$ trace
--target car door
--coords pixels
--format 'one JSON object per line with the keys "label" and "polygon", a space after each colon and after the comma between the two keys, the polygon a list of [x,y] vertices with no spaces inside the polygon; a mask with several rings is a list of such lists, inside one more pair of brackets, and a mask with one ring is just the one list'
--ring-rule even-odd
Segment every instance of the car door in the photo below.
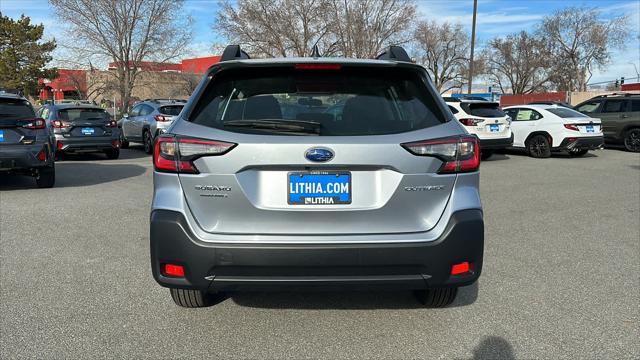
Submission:
{"label": "car door", "polygon": [[138,115],[140,111],[142,104],[133,107],[130,111],[127,117],[123,119],[122,124],[122,129],[124,133],[126,138],[132,140],[138,138],[139,134],[135,132],[135,124],[134,126],[135,119]]}
{"label": "car door", "polygon": [[613,98],[611,99],[606,99],[603,104],[598,115],[601,119],[605,137],[616,140],[617,141],[622,140],[623,134],[623,130],[628,120],[630,108],[629,99],[619,98]]}
{"label": "car door", "polygon": [[135,131],[136,137],[142,138],[142,132],[144,128],[148,121],[148,115],[153,112],[153,108],[146,104],[140,104],[140,111],[134,122],[135,126],[134,133]]}
{"label": "car door", "polygon": [[[514,147],[525,147],[525,141],[530,133],[536,130],[539,122],[542,118],[541,114],[535,110],[527,108],[514,108],[507,110],[507,114],[512,118],[511,127],[514,137]],[[518,112],[514,114],[513,109]]]}

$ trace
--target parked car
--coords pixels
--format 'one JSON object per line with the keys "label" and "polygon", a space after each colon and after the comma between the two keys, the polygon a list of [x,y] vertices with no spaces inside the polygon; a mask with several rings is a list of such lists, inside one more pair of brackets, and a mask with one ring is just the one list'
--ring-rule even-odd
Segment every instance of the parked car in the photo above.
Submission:
{"label": "parked car", "polygon": [[513,145],[513,135],[510,126],[510,119],[508,115],[501,110],[498,103],[484,100],[470,100],[450,98],[444,98],[447,104],[454,115],[470,134],[474,134],[480,139],[481,155],[483,160],[487,159],[492,155],[495,150],[504,149]]}
{"label": "parked car", "polygon": [[616,94],[598,96],[577,105],[574,109],[586,115],[601,118],[605,142],[611,144],[623,144],[628,151],[636,152],[640,152],[640,94],[618,93]]}
{"label": "parked car", "polygon": [[187,101],[182,100],[162,99],[147,99],[133,106],[129,114],[125,114],[120,123],[122,131],[122,143],[123,148],[127,148],[130,142],[142,142],[146,153],[150,154],[153,149],[153,142],[155,137],[165,132],[168,127],[172,124],[174,117],[178,115]]}
{"label": "parked car", "polygon": [[[360,288],[413,289],[426,306],[443,307],[454,301],[458,287],[471,284],[480,276],[483,257],[483,214],[478,190],[480,157],[477,137],[468,134],[447,108],[423,67],[413,64],[403,48],[394,46],[374,60],[334,58],[288,58],[251,60],[238,46],[227,46],[220,62],[212,66],[169,131],[157,137],[154,147],[154,190],[150,221],[151,265],[157,283],[170,289],[173,300],[180,306],[199,307],[208,305],[226,290]],[[283,114],[281,103],[297,103],[299,98],[311,98],[317,104],[344,104],[339,118],[328,112],[304,112]]]}
{"label": "parked car", "polygon": [[542,101],[537,101],[529,102],[528,105],[554,105],[561,106],[569,108],[573,108],[571,105],[565,102],[561,101],[551,101],[553,100],[548,101],[540,100]]}
{"label": "parked car", "polygon": [[566,151],[572,156],[577,157],[585,155],[589,150],[597,149],[603,145],[603,138],[600,119],[592,118],[576,111],[562,106],[552,105],[522,105],[503,108],[505,112],[513,119],[511,125],[514,136],[513,148],[525,148],[531,157],[540,158],[550,157],[552,151]]}
{"label": "parked car", "polygon": [[61,159],[65,154],[81,153],[102,152],[110,159],[118,159],[120,152],[120,132],[116,123],[108,112],[98,106],[79,102],[73,103],[48,104],[44,105],[39,109],[39,116],[45,119],[54,136],[54,142],[56,150],[56,156]]}
{"label": "parked car", "polygon": [[33,176],[39,188],[49,188],[55,185],[55,177],[54,148],[49,130],[44,119],[36,117],[34,109],[27,99],[19,95],[4,92],[0,92],[0,173],[13,173]]}

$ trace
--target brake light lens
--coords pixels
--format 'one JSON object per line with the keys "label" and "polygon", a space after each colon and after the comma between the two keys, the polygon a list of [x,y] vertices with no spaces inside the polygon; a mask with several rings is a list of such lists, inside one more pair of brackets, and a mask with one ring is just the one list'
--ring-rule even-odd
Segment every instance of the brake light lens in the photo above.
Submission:
{"label": "brake light lens", "polygon": [[70,124],[62,121],[60,120],[53,120],[52,122],[52,126],[55,128],[66,128],[70,127]]}
{"label": "brake light lens", "polygon": [[452,266],[451,271],[451,275],[457,275],[464,274],[470,272],[471,268],[469,262],[461,262],[463,263],[456,264]]}
{"label": "brake light lens", "polygon": [[342,66],[341,64],[321,63],[303,63],[299,64],[295,64],[295,69],[298,70],[340,70]]}
{"label": "brake light lens", "polygon": [[23,128],[32,129],[44,129],[46,126],[45,120],[40,118],[37,118],[28,120],[29,122],[23,125]]}
{"label": "brake light lens", "polygon": [[199,171],[192,162],[200,157],[209,156],[216,156],[225,154],[238,144],[223,142],[192,138],[166,136],[159,136],[155,142],[153,159],[155,170],[160,172],[185,173],[197,174]]}
{"label": "brake light lens", "polygon": [[439,174],[452,173],[460,173],[478,171],[480,164],[480,147],[478,138],[475,136],[461,136],[457,137],[451,137],[408,143],[402,144],[403,147],[414,155],[436,157],[444,162],[438,171]]}
{"label": "brake light lens", "polygon": [[155,115],[154,118],[157,122],[166,122],[170,121],[170,119],[162,115]]}
{"label": "brake light lens", "polygon": [[578,131],[579,131],[579,129],[576,125],[572,124],[564,124],[564,127],[569,130]]}
{"label": "brake light lens", "polygon": [[36,156],[38,160],[42,162],[46,161],[47,157],[45,152],[44,150],[40,150],[37,154]]}
{"label": "brake light lens", "polygon": [[184,267],[182,265],[170,264],[168,263],[163,265],[163,275],[173,277],[184,277],[185,275]]}
{"label": "brake light lens", "polygon": [[484,119],[472,118],[464,118],[459,120],[460,122],[461,123],[466,126],[475,126],[479,123],[484,122]]}

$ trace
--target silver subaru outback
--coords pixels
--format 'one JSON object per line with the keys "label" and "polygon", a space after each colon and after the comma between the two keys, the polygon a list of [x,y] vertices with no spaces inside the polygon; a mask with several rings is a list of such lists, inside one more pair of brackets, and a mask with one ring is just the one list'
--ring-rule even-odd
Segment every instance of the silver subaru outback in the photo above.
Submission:
{"label": "silver subaru outback", "polygon": [[211,67],[173,125],[154,142],[154,192],[150,220],[151,261],[153,276],[160,285],[169,288],[174,302],[183,307],[203,307],[217,302],[227,292],[249,290],[401,289],[414,290],[420,301],[428,307],[442,307],[454,302],[458,287],[474,283],[481,273],[483,254],[483,215],[479,192],[480,147],[476,137],[467,134],[448,109],[431,82],[424,68],[412,63],[403,48],[393,46],[373,60],[318,57],[252,60],[236,45],[226,47],[221,62]]}

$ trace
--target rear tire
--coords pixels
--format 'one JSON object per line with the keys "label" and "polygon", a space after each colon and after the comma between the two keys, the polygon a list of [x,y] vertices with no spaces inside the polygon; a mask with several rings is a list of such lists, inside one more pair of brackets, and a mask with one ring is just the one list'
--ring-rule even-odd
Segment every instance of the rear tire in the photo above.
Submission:
{"label": "rear tire", "polygon": [[120,154],[120,150],[118,149],[114,149],[110,150],[104,151],[108,159],[118,159]]}
{"label": "rear tire", "polygon": [[129,148],[129,143],[124,136],[121,129],[120,140],[121,144],[121,148],[125,149]]}
{"label": "rear tire", "polygon": [[528,152],[531,157],[538,158],[549,158],[551,155],[551,149],[548,138],[543,135],[535,135],[527,142],[526,147]]}
{"label": "rear tire", "polygon": [[36,181],[38,188],[52,188],[55,183],[55,168],[53,165],[49,167],[45,167],[38,169],[36,177]]}
{"label": "rear tire", "polygon": [[626,132],[624,136],[624,144],[627,151],[634,152],[640,152],[640,128],[636,128],[626,131]]}
{"label": "rear tire", "polygon": [[150,133],[149,130],[144,130],[143,135],[144,150],[146,154],[151,154],[153,150],[153,141]]}
{"label": "rear tire", "polygon": [[434,308],[440,308],[445,307],[451,304],[455,299],[457,294],[458,288],[456,287],[446,287],[442,288],[433,288],[422,290],[415,291],[415,295],[419,302],[423,304],[425,307]]}
{"label": "rear tire", "polygon": [[214,303],[213,298],[211,295],[202,291],[189,289],[181,289],[171,288],[170,290],[171,296],[174,302],[179,306],[187,308],[198,308],[211,306]]}
{"label": "rear tire", "polygon": [[587,149],[573,149],[569,150],[569,155],[572,157],[581,157],[588,153],[589,150]]}
{"label": "rear tire", "polygon": [[486,160],[492,156],[493,154],[493,150],[481,150],[481,160]]}

